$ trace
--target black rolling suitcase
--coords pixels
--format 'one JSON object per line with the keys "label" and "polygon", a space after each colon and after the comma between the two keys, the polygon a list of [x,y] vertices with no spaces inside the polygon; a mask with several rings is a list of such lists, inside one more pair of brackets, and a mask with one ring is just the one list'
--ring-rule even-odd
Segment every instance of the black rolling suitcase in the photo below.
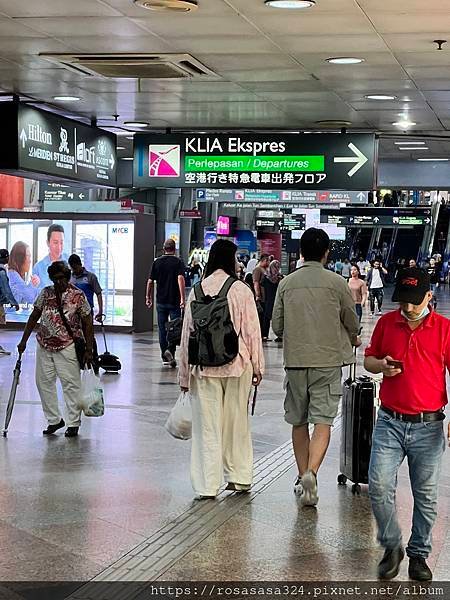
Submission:
{"label": "black rolling suitcase", "polygon": [[352,494],[360,494],[361,489],[359,484],[367,484],[373,431],[376,413],[375,407],[376,385],[373,379],[364,376],[356,377],[356,364],[350,367],[350,377],[344,382],[342,406],[342,424],[340,462],[340,474],[338,478],[339,485],[345,485],[348,480],[353,481]]}

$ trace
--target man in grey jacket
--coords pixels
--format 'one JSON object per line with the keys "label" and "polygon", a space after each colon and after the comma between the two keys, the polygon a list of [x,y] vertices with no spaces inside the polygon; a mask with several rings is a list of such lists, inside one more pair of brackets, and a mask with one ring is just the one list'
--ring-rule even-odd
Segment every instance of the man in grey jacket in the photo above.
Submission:
{"label": "man in grey jacket", "polygon": [[[285,420],[293,426],[293,446],[299,473],[294,489],[301,497],[302,505],[314,506],[318,503],[317,473],[326,453],[330,439],[331,426],[337,414],[342,388],[342,366],[355,362],[352,346],[358,346],[362,343],[358,336],[359,322],[352,297],[346,281],[338,275],[324,268],[328,258],[330,241],[328,235],[321,229],[309,228],[301,237],[301,253],[305,261],[302,267],[282,280],[279,285],[273,313],[272,327],[276,335],[284,339],[284,363],[286,374]],[[314,424],[314,432],[310,439],[308,424]]]}

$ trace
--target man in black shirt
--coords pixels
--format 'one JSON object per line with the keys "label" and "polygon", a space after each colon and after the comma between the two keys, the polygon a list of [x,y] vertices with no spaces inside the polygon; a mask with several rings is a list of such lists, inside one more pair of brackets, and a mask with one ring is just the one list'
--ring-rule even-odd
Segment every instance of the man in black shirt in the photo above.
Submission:
{"label": "man in black shirt", "polygon": [[158,318],[159,340],[163,364],[176,368],[175,354],[176,346],[168,346],[166,326],[167,322],[181,316],[181,311],[185,303],[185,281],[184,277],[185,267],[183,261],[175,256],[176,247],[174,240],[168,239],[164,244],[164,255],[154,261],[148,281],[146,299],[147,305],[150,309],[153,304],[153,292],[154,282],[157,282],[156,305]]}

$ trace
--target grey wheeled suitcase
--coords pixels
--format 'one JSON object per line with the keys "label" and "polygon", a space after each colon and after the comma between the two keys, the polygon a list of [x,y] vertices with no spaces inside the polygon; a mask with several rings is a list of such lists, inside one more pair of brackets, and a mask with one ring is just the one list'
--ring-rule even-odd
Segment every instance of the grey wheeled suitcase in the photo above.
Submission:
{"label": "grey wheeled suitcase", "polygon": [[367,484],[372,441],[372,437],[376,414],[375,407],[376,385],[373,379],[364,376],[356,377],[356,366],[352,366],[350,370],[350,377],[344,383],[342,406],[342,423],[340,461],[340,474],[338,478],[339,485],[345,485],[348,479],[353,482],[352,490],[353,494],[360,494],[361,489],[359,484]]}

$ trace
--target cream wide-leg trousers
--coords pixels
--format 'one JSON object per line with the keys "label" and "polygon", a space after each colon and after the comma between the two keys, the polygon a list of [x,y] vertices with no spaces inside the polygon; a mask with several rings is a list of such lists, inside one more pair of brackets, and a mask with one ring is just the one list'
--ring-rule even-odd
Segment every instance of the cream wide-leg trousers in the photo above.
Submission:
{"label": "cream wide-leg trousers", "polygon": [[191,480],[195,493],[204,496],[216,496],[224,480],[243,486],[251,486],[253,474],[253,453],[250,424],[248,414],[248,403],[252,385],[253,370],[250,364],[241,376],[223,378],[191,376],[192,418]]}
{"label": "cream wide-leg trousers", "polygon": [[58,352],[49,352],[37,344],[36,359],[36,384],[40,395],[43,411],[49,425],[54,425],[60,423],[61,417],[59,410],[56,381],[58,377],[61,382],[66,409],[66,427],[79,427],[81,420],[81,373],[75,350],[74,344]]}

